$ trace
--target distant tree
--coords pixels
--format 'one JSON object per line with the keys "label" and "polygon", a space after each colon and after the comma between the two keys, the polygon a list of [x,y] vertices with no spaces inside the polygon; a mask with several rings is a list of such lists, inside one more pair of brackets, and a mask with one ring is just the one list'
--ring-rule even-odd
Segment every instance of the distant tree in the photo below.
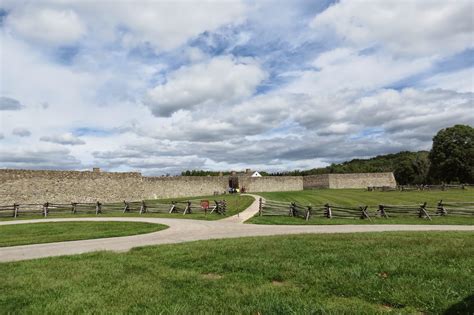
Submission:
{"label": "distant tree", "polygon": [[428,152],[421,151],[419,152],[404,152],[395,164],[394,175],[396,179],[398,184],[404,185],[409,184],[423,184],[427,183],[427,177],[429,166]]}
{"label": "distant tree", "polygon": [[431,163],[429,171],[430,178],[435,182],[444,182],[449,183],[453,182],[474,183],[474,128],[467,125],[454,125],[456,126],[440,130],[433,139],[433,146],[431,151],[429,157]]}

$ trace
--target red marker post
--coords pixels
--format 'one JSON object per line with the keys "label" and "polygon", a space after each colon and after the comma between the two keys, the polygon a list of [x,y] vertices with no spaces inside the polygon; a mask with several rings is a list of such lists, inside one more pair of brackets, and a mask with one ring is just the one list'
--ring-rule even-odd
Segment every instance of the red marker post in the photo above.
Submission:
{"label": "red marker post", "polygon": [[209,200],[201,200],[200,204],[202,209],[204,209],[205,213],[205,215],[207,215],[207,211],[209,207]]}

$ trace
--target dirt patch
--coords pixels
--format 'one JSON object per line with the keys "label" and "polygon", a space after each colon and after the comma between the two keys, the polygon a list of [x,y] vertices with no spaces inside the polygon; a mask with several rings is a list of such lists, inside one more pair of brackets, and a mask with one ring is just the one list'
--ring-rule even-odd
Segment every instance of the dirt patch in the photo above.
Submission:
{"label": "dirt patch", "polygon": [[202,278],[211,280],[215,280],[223,278],[223,276],[218,274],[212,273],[208,273],[206,274],[201,274]]}
{"label": "dirt patch", "polygon": [[385,305],[381,305],[381,309],[384,311],[392,311],[394,308],[389,305],[383,304]]}
{"label": "dirt patch", "polygon": [[280,287],[278,286],[284,286],[285,284],[285,282],[283,281],[276,280],[272,280],[272,285]]}

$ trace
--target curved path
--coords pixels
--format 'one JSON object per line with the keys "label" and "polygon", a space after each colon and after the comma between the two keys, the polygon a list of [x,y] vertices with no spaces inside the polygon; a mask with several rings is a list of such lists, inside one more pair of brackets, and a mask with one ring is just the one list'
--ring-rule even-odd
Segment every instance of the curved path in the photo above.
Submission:
{"label": "curved path", "polygon": [[260,236],[313,233],[343,233],[366,232],[405,231],[474,231],[474,226],[450,225],[299,225],[267,225],[241,224],[258,212],[258,197],[251,206],[239,214],[222,220],[213,221],[142,217],[75,218],[23,220],[0,222],[0,226],[5,225],[47,222],[82,221],[126,221],[158,223],[168,225],[168,229],[153,233],[130,236],[73,241],[17,246],[0,248],[0,262],[15,261],[45,257],[78,254],[103,250],[108,250],[120,252],[127,251],[135,247],[151,245],[179,243],[200,240],[243,237],[248,236]]}

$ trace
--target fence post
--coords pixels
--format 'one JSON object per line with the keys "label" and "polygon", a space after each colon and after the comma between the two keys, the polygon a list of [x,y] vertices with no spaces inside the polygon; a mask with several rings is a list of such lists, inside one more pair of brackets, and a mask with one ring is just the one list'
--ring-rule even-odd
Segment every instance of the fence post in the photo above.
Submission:
{"label": "fence post", "polygon": [[101,203],[98,201],[97,200],[96,207],[96,215],[100,213],[102,213],[101,208]]}
{"label": "fence post", "polygon": [[144,200],[142,200],[140,210],[140,214],[146,213],[147,208]]}
{"label": "fence post", "polygon": [[173,213],[174,210],[176,206],[176,201],[172,201],[171,207],[170,208],[169,213]]}
{"label": "fence post", "polygon": [[15,219],[18,215],[19,205],[15,203],[14,204],[14,217]]}
{"label": "fence post", "polygon": [[331,208],[329,204],[326,204],[325,207],[325,216],[328,218],[332,218],[332,212]]}
{"label": "fence post", "polygon": [[419,218],[427,217],[431,222],[431,218],[426,210],[426,206],[427,204],[426,202],[422,205],[420,205],[419,214]]}
{"label": "fence post", "polygon": [[438,203],[437,208],[437,214],[439,214],[441,216],[445,216],[447,215],[447,211],[443,205],[442,201],[441,199]]}
{"label": "fence post", "polygon": [[259,216],[262,216],[262,213],[263,201],[261,197],[259,199]]}
{"label": "fence post", "polygon": [[48,208],[49,204],[47,201],[44,205],[43,203],[43,213],[44,217],[47,217],[48,213]]}
{"label": "fence post", "polygon": [[72,207],[72,213],[75,214],[76,214],[77,210],[76,208],[77,204],[78,203],[71,203]]}
{"label": "fence post", "polygon": [[379,216],[383,217],[388,218],[388,216],[385,211],[385,206],[383,205],[379,205],[378,212],[379,212]]}
{"label": "fence post", "polygon": [[368,206],[363,207],[361,206],[360,205],[361,214],[361,218],[363,219],[367,218],[370,222],[371,220],[371,219],[367,211]]}
{"label": "fence post", "polygon": [[289,206],[289,214],[287,215],[292,216],[294,216],[294,212],[295,212],[294,208],[294,204],[292,201]]}
{"label": "fence post", "polygon": [[311,206],[307,206],[306,216],[305,220],[308,221],[311,215],[312,209],[312,207]]}
{"label": "fence post", "polygon": [[124,206],[125,204],[124,208],[123,213],[128,212],[130,211],[129,204],[129,203],[124,200]]}
{"label": "fence post", "polygon": [[189,201],[188,200],[185,208],[183,214],[184,215],[188,213],[191,213],[191,208],[190,210],[191,206],[191,202]]}

